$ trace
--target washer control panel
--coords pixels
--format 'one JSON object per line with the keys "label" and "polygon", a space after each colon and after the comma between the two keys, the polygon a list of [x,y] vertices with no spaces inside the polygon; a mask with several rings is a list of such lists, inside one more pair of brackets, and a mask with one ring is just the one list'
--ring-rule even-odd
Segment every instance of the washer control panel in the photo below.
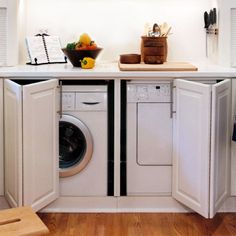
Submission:
{"label": "washer control panel", "polygon": [[68,111],[75,110],[75,92],[63,92],[62,95],[62,110],[64,111]]}
{"label": "washer control panel", "polygon": [[130,102],[170,102],[170,84],[169,82],[167,83],[162,83],[142,84],[128,84],[127,87],[127,101]]}

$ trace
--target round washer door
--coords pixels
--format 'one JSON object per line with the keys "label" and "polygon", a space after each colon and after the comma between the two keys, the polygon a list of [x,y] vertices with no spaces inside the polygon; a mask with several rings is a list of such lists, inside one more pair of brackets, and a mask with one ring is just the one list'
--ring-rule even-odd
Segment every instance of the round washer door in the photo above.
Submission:
{"label": "round washer door", "polygon": [[91,134],[89,130],[86,125],[77,118],[69,115],[63,115],[59,123],[59,157],[60,177],[66,177],[74,175],[80,172],[86,167],[90,160],[92,155],[93,149],[93,142]]}

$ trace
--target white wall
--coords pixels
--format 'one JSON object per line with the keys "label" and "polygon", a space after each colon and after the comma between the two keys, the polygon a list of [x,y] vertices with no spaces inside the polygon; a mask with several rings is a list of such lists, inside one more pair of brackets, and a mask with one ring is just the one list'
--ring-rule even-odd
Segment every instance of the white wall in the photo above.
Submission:
{"label": "white wall", "polygon": [[104,48],[103,52],[99,58],[103,60],[117,60],[122,53],[139,53],[140,49],[140,38],[144,29],[145,22],[156,23],[162,23],[165,21],[172,26],[172,34],[168,39],[169,49],[168,60],[192,60],[197,61],[205,59],[205,35],[203,17],[204,10],[210,10],[212,0],[85,0],[25,0],[25,14],[24,12],[25,21],[22,25],[21,30],[21,62],[25,62],[26,51],[23,39],[25,35],[29,36],[38,33],[40,29],[48,29],[49,34],[54,35],[59,35],[63,46],[68,42],[78,40],[79,35],[85,32],[89,33],[99,46]]}

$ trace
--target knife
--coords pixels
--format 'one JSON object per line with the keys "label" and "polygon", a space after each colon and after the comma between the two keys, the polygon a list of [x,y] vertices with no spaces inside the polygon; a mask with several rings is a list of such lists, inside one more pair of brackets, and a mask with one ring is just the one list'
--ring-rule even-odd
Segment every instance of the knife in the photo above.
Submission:
{"label": "knife", "polygon": [[205,26],[204,27],[206,30],[206,57],[208,57],[208,46],[207,31],[208,29],[210,24],[209,21],[209,16],[208,12],[205,11],[204,14],[204,22]]}
{"label": "knife", "polygon": [[209,17],[209,22],[212,27],[214,23],[213,10],[210,10]]}
{"label": "knife", "polygon": [[205,25],[204,28],[207,29],[208,29],[208,28],[210,24],[209,19],[209,15],[205,10],[204,15],[204,21]]}
{"label": "knife", "polygon": [[216,8],[213,8],[213,24],[216,24],[217,22],[217,15]]}

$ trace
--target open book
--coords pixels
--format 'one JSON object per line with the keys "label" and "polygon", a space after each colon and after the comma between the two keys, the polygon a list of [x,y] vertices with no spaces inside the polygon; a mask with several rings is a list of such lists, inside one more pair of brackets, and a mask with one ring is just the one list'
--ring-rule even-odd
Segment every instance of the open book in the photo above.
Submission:
{"label": "open book", "polygon": [[36,65],[40,64],[59,63],[67,63],[66,58],[64,54],[61,49],[61,46],[59,37],[57,36],[37,35],[38,36],[27,37],[26,40],[26,44],[30,60],[30,64]]}

